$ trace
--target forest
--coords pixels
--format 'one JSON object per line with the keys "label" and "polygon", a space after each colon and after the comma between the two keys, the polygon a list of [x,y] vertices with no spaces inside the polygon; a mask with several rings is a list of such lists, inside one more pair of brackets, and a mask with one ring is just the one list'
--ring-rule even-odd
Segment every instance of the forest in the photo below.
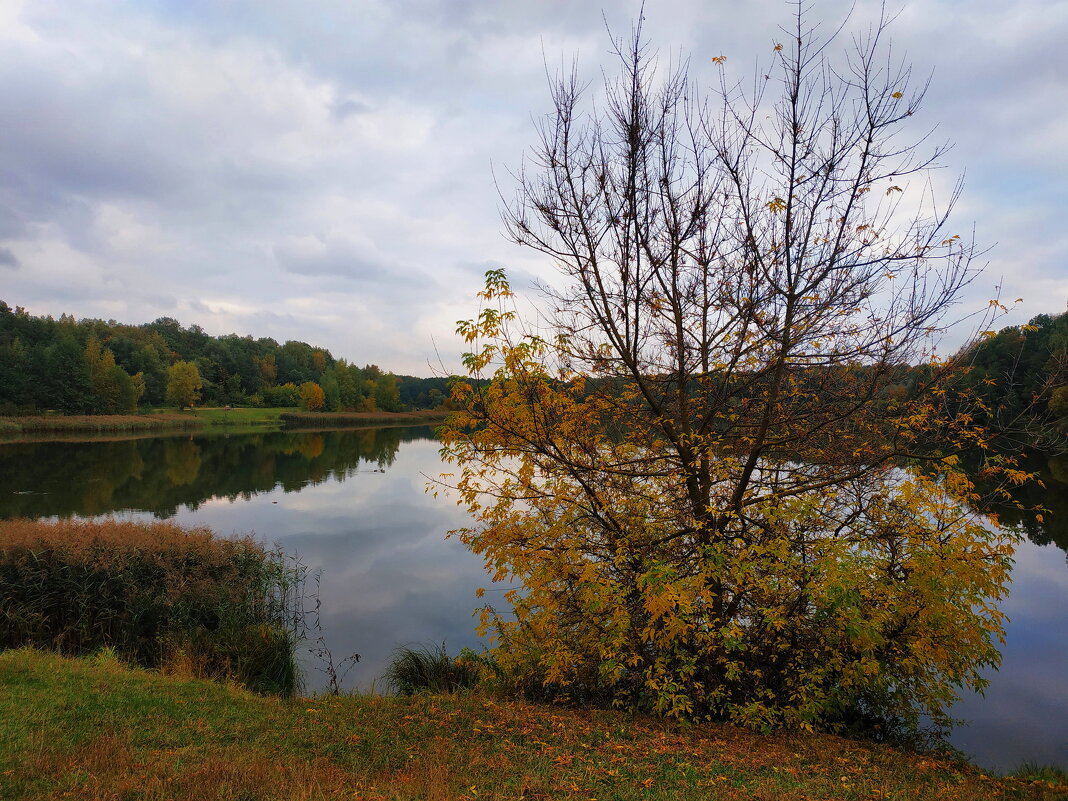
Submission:
{"label": "forest", "polygon": [[145,407],[205,405],[239,405],[277,407],[301,407],[316,411],[402,411],[440,407],[447,394],[447,379],[394,375],[371,363],[362,367],[334,357],[329,350],[296,340],[279,344],[275,339],[236,335],[211,336],[196,324],[185,327],[175,319],[164,317],[143,325],[61,316],[35,316],[0,300],[0,414],[31,414],[52,410],[68,414],[124,414]]}
{"label": "forest", "polygon": [[[123,414],[145,407],[200,404],[303,408],[326,411],[403,411],[439,408],[448,401],[448,377],[424,378],[395,374],[370,363],[362,367],[334,357],[328,349],[293,340],[280,344],[273,339],[234,334],[211,336],[195,323],[186,327],[168,316],[143,325],[61,316],[35,316],[0,300],[0,414],[29,414],[52,410],[70,414]],[[1040,314],[1024,325],[1011,326],[990,333],[962,357],[970,366],[966,381],[984,400],[985,424],[993,431],[1034,444],[1045,444],[1050,437],[1068,433],[1068,314]],[[894,389],[905,396],[922,376],[922,367],[904,368]]]}
{"label": "forest", "polygon": [[997,332],[987,332],[984,338],[964,355],[970,368],[966,380],[985,401],[986,419],[981,421],[993,432],[1018,439],[1016,444],[1046,446],[1053,444],[1050,439],[1068,433],[1068,311],[1059,315],[1039,314],[1024,325],[1006,327]]}

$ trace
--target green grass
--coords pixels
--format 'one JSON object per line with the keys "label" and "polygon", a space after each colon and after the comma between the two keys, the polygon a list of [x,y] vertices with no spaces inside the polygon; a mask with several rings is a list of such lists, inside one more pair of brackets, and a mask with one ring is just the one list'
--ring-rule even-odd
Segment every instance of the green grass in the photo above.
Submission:
{"label": "green grass", "polygon": [[1025,762],[1011,773],[1017,778],[1034,782],[1043,782],[1068,786],[1068,770],[1056,765],[1042,764],[1034,762]]}
{"label": "green grass", "polygon": [[403,697],[331,696],[286,701],[254,695],[238,688],[124,667],[108,654],[76,661],[45,652],[19,650],[0,653],[0,797],[12,801],[66,798],[135,801],[142,799],[266,801],[276,799],[427,799],[597,799],[601,801],[741,799],[796,801],[803,799],[941,799],[960,800],[1051,798],[1056,789],[1051,784],[987,777],[967,765],[821,735],[762,735],[724,725],[678,726],[667,722],[615,712],[539,706],[476,693]]}
{"label": "green grass", "polygon": [[228,410],[222,407],[202,407],[194,409],[196,417],[210,425],[245,426],[281,426],[280,415],[299,411],[296,407],[267,408],[235,407]]}

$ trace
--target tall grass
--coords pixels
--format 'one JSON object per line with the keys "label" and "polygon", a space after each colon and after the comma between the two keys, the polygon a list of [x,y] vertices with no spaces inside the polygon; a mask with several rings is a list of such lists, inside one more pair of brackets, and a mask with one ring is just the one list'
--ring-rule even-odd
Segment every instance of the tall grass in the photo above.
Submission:
{"label": "tall grass", "polygon": [[476,687],[492,668],[488,660],[467,649],[463,649],[457,658],[449,657],[444,643],[437,645],[404,646],[396,649],[384,676],[387,687],[394,694],[408,696],[421,692],[438,694],[455,692]]}
{"label": "tall grass", "polygon": [[440,423],[448,415],[449,411],[426,410],[407,412],[352,412],[322,413],[304,412],[282,413],[279,418],[284,428],[331,428],[388,425],[412,425],[434,423]]}
{"label": "tall grass", "polygon": [[85,415],[55,416],[49,415],[0,418],[0,433],[11,434],[38,432],[104,432],[178,430],[196,429],[203,427],[203,421],[194,416],[171,413],[141,415]]}
{"label": "tall grass", "polygon": [[277,551],[268,550],[251,538],[223,539],[204,528],[188,529],[164,523],[13,520],[0,523],[0,649],[29,645],[78,656],[111,647],[122,659],[144,667],[170,668],[202,677],[233,679],[257,692],[289,696],[300,687],[294,652],[302,631],[303,568]]}
{"label": "tall grass", "polygon": [[1045,764],[1033,761],[1025,761],[1012,771],[1009,775],[1032,782],[1036,781],[1050,783],[1068,787],[1068,770],[1056,764]]}

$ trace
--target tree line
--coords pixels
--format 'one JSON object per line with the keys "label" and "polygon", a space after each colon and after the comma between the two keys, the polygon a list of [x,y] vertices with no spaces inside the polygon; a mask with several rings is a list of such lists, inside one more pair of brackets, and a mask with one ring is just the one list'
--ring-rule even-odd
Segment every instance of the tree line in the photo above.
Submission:
{"label": "tree line", "polygon": [[293,340],[280,344],[275,339],[236,335],[210,336],[199,325],[184,326],[174,318],[164,317],[143,325],[62,316],[35,316],[0,300],[0,414],[25,414],[54,410],[69,414],[123,414],[147,406],[207,404],[211,405],[294,406],[326,411],[399,411],[440,407],[447,393],[447,379],[395,375],[371,363],[362,367],[334,357],[328,349]]}
{"label": "tree line", "polygon": [[966,380],[984,402],[983,423],[995,432],[1006,432],[1027,444],[1046,445],[1050,437],[1068,434],[1068,311],[1059,315],[1039,314],[1023,325],[1005,327],[995,333],[990,332],[966,354],[971,368]]}

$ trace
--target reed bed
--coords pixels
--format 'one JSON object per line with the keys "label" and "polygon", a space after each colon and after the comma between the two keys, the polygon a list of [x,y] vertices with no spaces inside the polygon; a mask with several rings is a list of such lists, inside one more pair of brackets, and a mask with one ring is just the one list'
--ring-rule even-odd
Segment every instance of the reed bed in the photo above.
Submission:
{"label": "reed bed", "polygon": [[13,434],[39,432],[104,432],[149,431],[181,429],[198,429],[204,425],[204,421],[194,416],[174,413],[163,413],[147,415],[87,415],[53,416],[47,415],[0,418],[0,434]]}
{"label": "reed bed", "polygon": [[298,412],[281,414],[279,418],[284,428],[316,428],[329,429],[345,427],[396,425],[422,425],[442,422],[450,412],[429,410],[409,412],[352,412],[324,413]]}
{"label": "reed bed", "polygon": [[268,550],[252,538],[223,539],[204,528],[187,529],[166,523],[13,520],[0,522],[0,648],[32,646],[80,656],[108,648],[129,663],[207,678],[234,680],[256,692],[290,696],[300,688],[294,652],[302,631],[303,568],[279,551]]}

